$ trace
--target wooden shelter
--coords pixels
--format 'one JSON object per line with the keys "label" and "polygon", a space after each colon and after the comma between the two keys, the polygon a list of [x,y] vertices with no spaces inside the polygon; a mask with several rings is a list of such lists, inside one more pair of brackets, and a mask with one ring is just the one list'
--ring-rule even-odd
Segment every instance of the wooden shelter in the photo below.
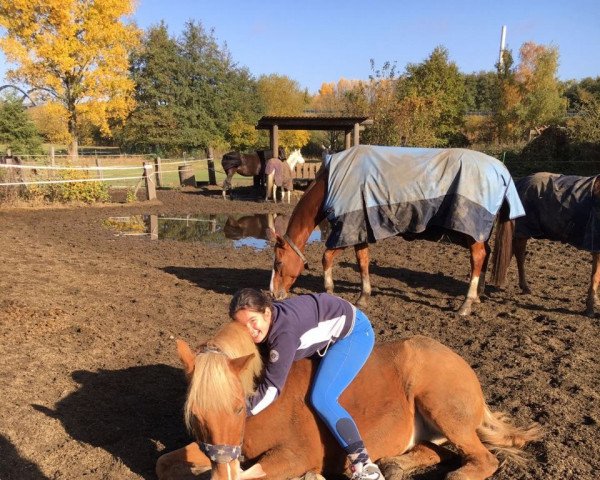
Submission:
{"label": "wooden shelter", "polygon": [[279,147],[279,130],[310,130],[341,131],[345,131],[345,149],[349,148],[360,143],[359,138],[360,132],[367,125],[371,125],[373,120],[363,116],[358,117],[344,116],[313,116],[263,116],[258,122],[255,128],[258,130],[265,129],[270,130],[270,147],[272,151],[277,152]]}

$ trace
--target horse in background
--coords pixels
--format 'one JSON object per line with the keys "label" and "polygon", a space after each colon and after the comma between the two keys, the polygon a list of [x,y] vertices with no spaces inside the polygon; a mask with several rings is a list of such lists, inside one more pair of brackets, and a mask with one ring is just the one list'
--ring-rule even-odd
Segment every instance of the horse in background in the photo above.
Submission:
{"label": "horse in background", "polygon": [[[254,153],[243,153],[235,151],[228,152],[223,155],[221,162],[222,167],[226,175],[222,189],[223,198],[226,198],[227,193],[232,187],[231,179],[236,173],[243,176],[250,176],[254,177],[254,186],[259,188],[264,186],[264,181],[265,163],[267,159],[273,156],[271,150],[259,150]],[[278,157],[281,161],[286,159],[284,147],[279,147]]]}
{"label": "horse in background", "polygon": [[[322,260],[325,290],[333,294],[333,260],[348,246],[353,246],[361,277],[361,292],[356,304],[361,309],[367,305],[371,292],[368,243],[376,241],[373,231],[384,232],[385,236],[398,235],[408,240],[420,239],[438,241],[445,236],[457,244],[469,249],[471,269],[467,295],[457,313],[462,316],[470,315],[474,303],[478,303],[485,287],[485,275],[490,254],[489,238],[494,221],[508,225],[503,234],[510,235],[512,208],[519,214],[521,206],[509,173],[501,162],[484,154],[463,149],[408,149],[392,147],[356,146],[332,156],[345,168],[352,168],[351,162],[364,156],[381,163],[387,160],[385,149],[397,150],[391,157],[395,164],[386,165],[388,172],[377,171],[373,189],[384,192],[387,199],[401,192],[402,188],[393,181],[384,188],[383,184],[392,178],[392,169],[405,178],[395,179],[406,183],[404,187],[414,193],[431,187],[437,196],[421,200],[421,204],[406,202],[398,204],[403,210],[392,212],[396,205],[385,204],[375,207],[366,204],[364,196],[365,182],[375,166],[367,171],[353,172],[345,170],[338,177],[348,184],[356,181],[347,190],[347,198],[357,197],[363,204],[362,217],[350,214],[343,218],[329,218],[330,209],[326,204],[331,191],[329,166],[325,164],[293,210],[286,234],[282,236],[275,235],[274,260],[270,290],[277,299],[285,298],[294,283],[308,263],[303,252],[310,234],[321,221],[327,217],[333,225]],[[469,188],[486,189],[475,192],[498,203],[496,212],[470,201],[461,201],[464,197],[455,193],[460,177],[453,177],[451,172],[464,172],[465,177],[468,171],[477,174],[477,178],[463,178]],[[350,241],[337,246],[329,243],[333,237],[334,242],[343,237],[339,230],[347,227],[359,232],[363,240],[354,240],[360,235],[353,235]],[[446,169],[432,171],[432,165],[447,165],[439,155],[450,155]],[[407,168],[411,155],[421,156],[419,166]],[[464,232],[465,226],[477,225],[477,238]],[[442,175],[448,175],[447,183],[441,192],[438,186]],[[406,170],[412,175],[423,172],[425,176],[418,181],[410,176],[406,177]],[[386,225],[370,223],[381,218]],[[405,161],[403,169],[398,167],[398,160]],[[462,227],[450,227],[460,222]],[[502,257],[508,263],[510,258]]]}
{"label": "horse in background", "polygon": [[[163,455],[157,460],[156,471],[159,480],[189,479],[190,470],[197,472],[211,470],[212,480],[252,479],[266,476],[273,480],[296,478],[308,473],[320,473],[330,478],[349,472],[346,455],[309,404],[311,380],[319,363],[309,358],[294,362],[280,397],[265,410],[254,416],[246,417],[245,400],[254,390],[256,381],[263,371],[263,359],[244,326],[228,321],[214,337],[193,351],[185,341],[177,340],[177,349],[189,386],[184,409],[184,421],[196,440],[182,448]],[[404,472],[437,464],[455,455],[441,445],[447,442],[455,446],[462,461],[460,467],[449,476],[458,479],[482,480],[490,477],[499,468],[499,460],[490,450],[509,460],[518,460],[525,444],[538,438],[538,427],[534,424],[526,428],[515,427],[504,413],[490,411],[485,401],[479,381],[473,369],[455,352],[431,338],[416,336],[410,338],[376,345],[371,356],[357,376],[340,397],[340,402],[356,421],[373,460],[378,462],[387,478],[398,476]]]}
{"label": "horse in background", "polygon": [[272,213],[263,214],[245,215],[236,219],[234,216],[229,215],[222,230],[226,238],[237,240],[249,237],[266,240],[270,239],[270,232],[273,230],[282,235],[285,233],[289,220],[289,215]]}
{"label": "horse in background", "polygon": [[267,161],[265,169],[266,181],[267,186],[266,191],[265,201],[268,201],[270,194],[275,204],[277,201],[277,187],[280,187],[282,191],[282,203],[287,192],[287,203],[291,204],[291,193],[293,190],[293,184],[294,170],[296,165],[306,163],[299,149],[295,149],[284,162],[277,158],[272,158]]}
{"label": "horse in background", "polygon": [[[600,175],[588,177],[555,174],[546,172],[540,172],[520,179],[515,182],[518,193],[525,208],[526,215],[515,220],[514,235],[510,236],[500,232],[501,238],[506,239],[497,246],[498,255],[505,255],[503,251],[507,249],[513,252],[516,259],[519,286],[524,294],[533,293],[526,279],[525,262],[528,238],[545,239],[569,244],[579,249],[591,252],[592,258],[591,279],[587,294],[585,314],[592,318],[600,308],[600,300],[598,296],[598,287],[600,283]],[[504,262],[497,264],[493,261],[492,282],[500,287],[505,286],[509,262]]]}

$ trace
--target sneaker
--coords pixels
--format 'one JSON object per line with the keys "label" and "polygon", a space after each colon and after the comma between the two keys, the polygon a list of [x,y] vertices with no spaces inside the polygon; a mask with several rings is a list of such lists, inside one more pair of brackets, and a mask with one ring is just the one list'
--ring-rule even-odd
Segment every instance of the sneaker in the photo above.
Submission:
{"label": "sneaker", "polygon": [[385,480],[379,468],[376,464],[372,463],[365,463],[367,464],[358,465],[351,478],[353,480]]}

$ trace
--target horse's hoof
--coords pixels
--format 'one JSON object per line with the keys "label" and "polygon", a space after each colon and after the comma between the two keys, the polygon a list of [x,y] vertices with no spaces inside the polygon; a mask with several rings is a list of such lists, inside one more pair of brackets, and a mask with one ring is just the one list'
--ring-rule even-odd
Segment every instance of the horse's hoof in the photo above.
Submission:
{"label": "horse's hoof", "polygon": [[469,315],[472,313],[472,309],[471,302],[465,302],[460,308],[457,313],[459,314],[457,315],[464,317]]}
{"label": "horse's hoof", "polygon": [[365,308],[368,304],[368,297],[364,297],[362,296],[355,302],[355,306],[359,308]]}

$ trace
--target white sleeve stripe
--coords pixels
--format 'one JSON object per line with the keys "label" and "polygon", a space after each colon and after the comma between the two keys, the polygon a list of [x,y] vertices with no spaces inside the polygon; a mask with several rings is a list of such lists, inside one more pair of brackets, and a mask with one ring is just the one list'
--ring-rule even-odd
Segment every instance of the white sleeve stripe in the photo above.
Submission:
{"label": "white sleeve stripe", "polygon": [[278,393],[277,388],[271,386],[267,388],[264,396],[261,401],[257,403],[257,404],[251,411],[252,415],[256,415],[270,405],[276,398]]}

